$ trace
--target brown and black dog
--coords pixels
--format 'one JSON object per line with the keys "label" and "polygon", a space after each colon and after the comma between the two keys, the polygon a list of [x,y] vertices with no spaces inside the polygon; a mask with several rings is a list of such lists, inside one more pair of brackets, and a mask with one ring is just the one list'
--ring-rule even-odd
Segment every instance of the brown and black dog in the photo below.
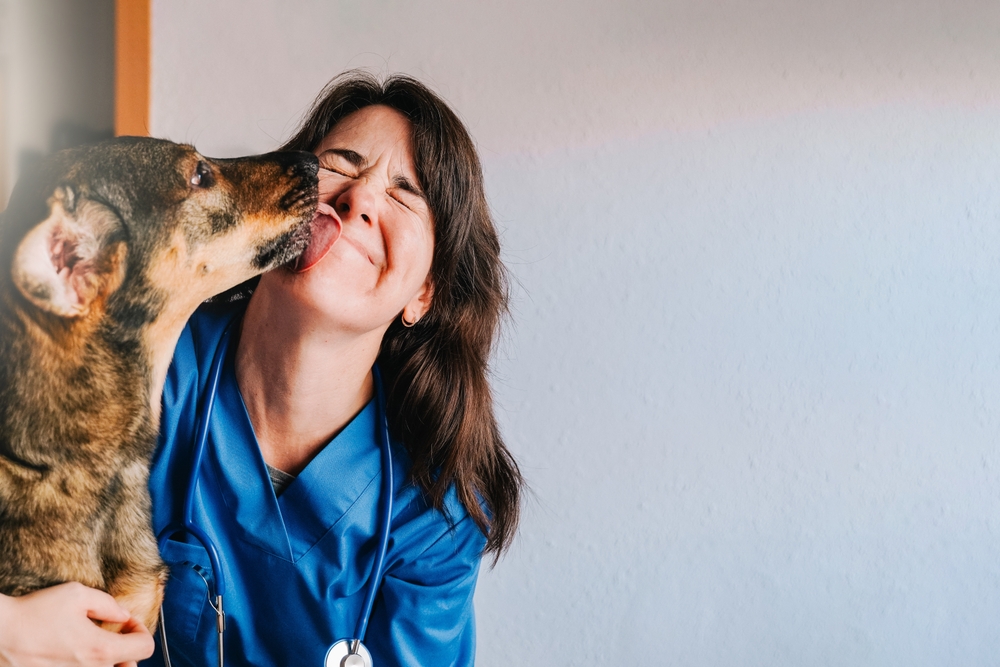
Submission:
{"label": "brown and black dog", "polygon": [[306,246],[317,199],[317,160],[309,153],[278,153],[236,160],[213,160],[200,156],[192,147],[147,138],[123,138],[59,153],[19,182],[0,221],[0,593],[18,595],[61,582],[76,581],[108,591],[151,630],[155,627],[166,574],[151,527],[147,469],[157,435],[162,387],[176,341],[188,317],[203,300],[295,257]]}

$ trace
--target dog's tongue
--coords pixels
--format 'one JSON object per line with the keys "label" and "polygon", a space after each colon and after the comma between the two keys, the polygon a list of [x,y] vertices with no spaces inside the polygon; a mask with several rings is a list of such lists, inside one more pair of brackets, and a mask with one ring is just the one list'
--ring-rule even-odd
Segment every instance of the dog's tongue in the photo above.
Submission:
{"label": "dog's tongue", "polygon": [[311,224],[311,234],[309,244],[295,262],[293,271],[301,273],[309,270],[323,259],[341,235],[341,221],[336,217],[333,209],[328,204],[320,203]]}

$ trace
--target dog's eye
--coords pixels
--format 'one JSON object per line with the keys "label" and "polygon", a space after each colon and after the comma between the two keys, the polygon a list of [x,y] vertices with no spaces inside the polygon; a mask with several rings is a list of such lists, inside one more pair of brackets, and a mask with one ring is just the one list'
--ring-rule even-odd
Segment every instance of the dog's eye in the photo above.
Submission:
{"label": "dog's eye", "polygon": [[192,176],[189,182],[193,187],[202,188],[209,188],[214,184],[214,180],[211,168],[205,161],[199,161],[194,174]]}

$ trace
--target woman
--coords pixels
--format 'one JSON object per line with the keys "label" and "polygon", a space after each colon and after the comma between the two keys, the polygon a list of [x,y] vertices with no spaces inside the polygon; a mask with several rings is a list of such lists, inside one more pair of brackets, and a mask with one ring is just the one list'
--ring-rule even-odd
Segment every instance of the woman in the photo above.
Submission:
{"label": "woman", "polygon": [[[353,636],[375,557],[381,484],[374,364],[381,370],[394,463],[393,512],[385,570],[365,640],[376,665],[471,664],[474,658],[472,598],[481,553],[497,557],[510,542],[517,522],[520,476],[497,431],[486,374],[488,355],[507,297],[498,243],[485,200],[477,155],[461,123],[440,99],[414,80],[396,76],[382,83],[360,72],[336,78],[321,95],[298,134],[283,148],[313,150],[321,162],[321,204],[311,244],[297,264],[264,275],[247,300],[248,288],[201,308],[181,337],[165,390],[162,435],[150,478],[156,532],[180,519],[191,468],[191,441],[212,358],[228,327],[233,341],[220,380],[194,507],[195,520],[219,546],[226,578],[227,664],[320,664],[333,642]],[[181,535],[162,549],[172,572],[163,608],[172,664],[216,664],[215,613],[208,604],[205,581],[213,579],[206,552],[196,540]],[[118,652],[104,654],[105,663],[139,658],[140,631],[115,638]],[[106,599],[88,605],[108,607],[90,616],[114,615]],[[134,652],[126,654],[123,642],[134,639]],[[100,595],[69,586],[73,595]],[[162,652],[157,650],[149,664],[160,664]]]}

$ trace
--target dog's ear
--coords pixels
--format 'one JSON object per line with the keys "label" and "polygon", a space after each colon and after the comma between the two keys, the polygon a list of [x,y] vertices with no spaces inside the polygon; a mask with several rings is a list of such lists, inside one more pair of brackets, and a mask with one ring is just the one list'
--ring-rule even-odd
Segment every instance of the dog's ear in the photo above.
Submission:
{"label": "dog's ear", "polygon": [[125,267],[119,252],[108,259],[107,245],[117,224],[116,216],[104,206],[87,200],[82,201],[71,186],[60,186],[50,200],[50,216],[30,231],[17,248],[14,259],[12,273],[15,283],[27,299],[42,309],[62,317],[76,317],[85,314],[110,277],[108,271],[121,271]]}

